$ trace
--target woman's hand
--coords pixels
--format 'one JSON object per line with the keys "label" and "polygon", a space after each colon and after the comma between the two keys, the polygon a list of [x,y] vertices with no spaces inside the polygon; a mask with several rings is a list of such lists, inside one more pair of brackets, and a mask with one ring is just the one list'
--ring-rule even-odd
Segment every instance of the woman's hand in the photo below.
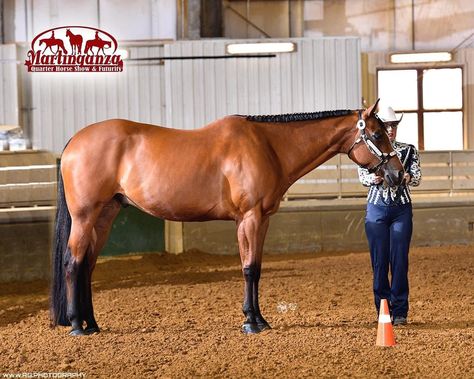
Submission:
{"label": "woman's hand", "polygon": [[410,182],[411,178],[410,174],[409,173],[405,173],[404,176],[404,183],[407,184]]}
{"label": "woman's hand", "polygon": [[373,179],[374,184],[379,184],[383,182],[383,177],[381,176],[375,175]]}

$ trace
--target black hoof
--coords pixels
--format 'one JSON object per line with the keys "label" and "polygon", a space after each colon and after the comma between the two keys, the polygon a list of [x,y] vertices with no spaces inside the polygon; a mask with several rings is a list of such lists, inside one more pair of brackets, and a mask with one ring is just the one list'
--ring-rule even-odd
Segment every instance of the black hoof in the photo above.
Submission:
{"label": "black hoof", "polygon": [[70,330],[72,331],[68,334],[71,336],[80,336],[85,335],[85,333],[83,329],[73,329],[75,330]]}
{"label": "black hoof", "polygon": [[86,335],[88,335],[100,333],[100,331],[99,327],[89,327],[84,330],[84,331]]}
{"label": "black hoof", "polygon": [[243,334],[253,334],[260,333],[260,328],[259,328],[257,323],[253,323],[247,322],[243,324],[241,329]]}

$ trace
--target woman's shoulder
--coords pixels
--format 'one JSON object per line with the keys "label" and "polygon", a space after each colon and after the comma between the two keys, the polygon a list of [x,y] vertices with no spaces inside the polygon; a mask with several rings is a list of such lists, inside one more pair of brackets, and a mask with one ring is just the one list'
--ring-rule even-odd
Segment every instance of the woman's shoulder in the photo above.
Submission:
{"label": "woman's shoulder", "polygon": [[396,141],[394,141],[393,144],[396,149],[401,150],[409,149],[413,151],[417,151],[416,147],[412,144]]}

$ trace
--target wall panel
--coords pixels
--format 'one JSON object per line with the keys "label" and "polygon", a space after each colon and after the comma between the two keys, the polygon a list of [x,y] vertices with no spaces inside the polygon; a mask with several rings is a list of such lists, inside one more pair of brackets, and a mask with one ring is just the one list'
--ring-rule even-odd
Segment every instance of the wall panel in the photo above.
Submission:
{"label": "wall panel", "polygon": [[[66,74],[62,73],[38,73],[30,74],[32,85],[32,141],[34,147],[53,151],[57,154],[61,152],[65,144],[77,131],[90,124],[110,118],[124,118],[146,123],[165,124],[164,85],[164,68],[155,61],[126,64],[123,73]],[[163,54],[163,46],[130,46],[130,58],[142,58],[159,56]]]}
{"label": "wall panel", "polygon": [[[290,39],[298,45],[295,53],[277,54],[275,58],[251,58],[172,60],[156,61],[127,61],[123,73],[86,74],[42,73],[29,74],[28,78],[31,82],[31,99],[32,141],[34,147],[49,150],[59,154],[71,136],[86,125],[111,118],[123,118],[146,123],[158,124],[181,129],[195,129],[227,114],[272,114],[354,108],[360,107],[360,53],[359,40],[355,38],[306,38]],[[200,40],[196,41],[180,41],[163,45],[129,45],[130,58],[197,56],[224,56],[227,40]]]}
{"label": "wall panel", "polygon": [[[317,39],[301,38],[290,40],[297,44],[297,51],[293,53],[279,54],[274,58],[247,58],[204,60],[166,61],[166,86],[167,124],[173,127],[187,129],[194,129],[229,114],[271,114],[354,108],[360,107],[361,82],[359,41],[355,38],[323,38]],[[165,55],[170,57],[184,55],[225,55],[225,45],[231,41],[181,41],[165,46]],[[204,96],[200,95],[205,88]]]}
{"label": "wall panel", "polygon": [[16,47],[17,46],[13,45],[0,45],[0,125],[18,125],[18,91],[17,70]]}

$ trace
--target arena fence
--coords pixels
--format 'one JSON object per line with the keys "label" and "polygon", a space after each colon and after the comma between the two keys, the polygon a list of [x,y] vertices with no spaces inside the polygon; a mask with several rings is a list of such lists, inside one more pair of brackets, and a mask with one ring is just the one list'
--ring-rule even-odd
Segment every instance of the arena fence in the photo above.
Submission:
{"label": "arena fence", "polygon": [[21,280],[46,279],[49,275],[49,256],[56,197],[56,159],[54,155],[48,152],[28,151],[20,152],[0,152],[0,241],[0,282],[4,282]]}
{"label": "arena fence", "polygon": [[[56,159],[53,154],[42,151],[18,151],[16,152],[1,152],[0,171],[0,209],[11,209],[15,207],[19,210],[30,207],[39,212],[44,206],[54,206],[56,197]],[[420,153],[423,178],[420,186],[411,188],[414,194],[432,195],[445,195],[452,196],[466,194],[474,191],[474,151],[425,151]],[[347,156],[339,154],[305,176],[299,180],[290,188],[285,197],[286,200],[306,198],[322,199],[339,198],[364,197],[368,191],[359,183],[357,167]]]}
{"label": "arena fence", "polygon": [[[420,186],[412,188],[412,193],[416,195],[439,195],[454,196],[474,192],[474,151],[424,151],[420,153],[420,157],[423,177]],[[365,197],[368,191],[359,183],[357,167],[346,155],[338,155],[309,173],[299,180],[290,188],[285,197],[286,200],[303,199],[301,198],[314,199]]]}
{"label": "arena fence", "polygon": [[[365,249],[366,243],[363,231],[363,218],[366,190],[358,181],[357,168],[346,156],[338,155],[294,184],[289,190],[278,214],[273,216],[266,244],[267,251],[279,252],[298,251],[333,251]],[[49,275],[49,256],[56,200],[56,184],[57,164],[56,155],[42,151],[19,151],[15,152],[0,152],[0,281],[46,279]],[[473,242],[474,208],[474,151],[420,152],[423,178],[421,186],[413,188],[415,199],[415,221],[414,244],[418,245]],[[153,218],[130,207],[121,212],[114,225],[108,249],[105,253],[111,254],[132,252],[159,251],[166,249],[176,253],[195,248],[205,251],[222,254],[234,254],[238,251],[235,235],[235,222],[213,221],[205,223],[188,223],[166,222]]]}
{"label": "arena fence", "polygon": [[38,210],[43,206],[48,206],[55,205],[56,193],[56,160],[53,154],[41,151],[16,151],[14,152],[0,152],[0,208],[25,207],[31,207]]}

